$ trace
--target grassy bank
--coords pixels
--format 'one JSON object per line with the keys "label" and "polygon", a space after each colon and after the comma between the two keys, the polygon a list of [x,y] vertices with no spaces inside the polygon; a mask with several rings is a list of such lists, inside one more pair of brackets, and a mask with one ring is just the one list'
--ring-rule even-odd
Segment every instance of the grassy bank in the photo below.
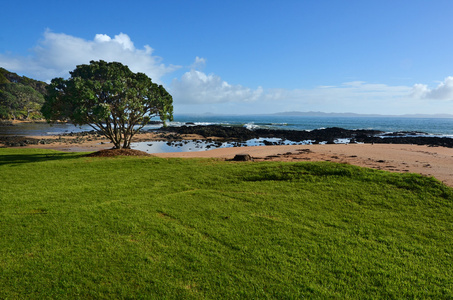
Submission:
{"label": "grassy bank", "polygon": [[397,174],[332,163],[240,163],[209,160],[192,160],[124,157],[120,158],[86,158],[79,154],[30,149],[18,150],[0,149],[0,298],[185,298],[189,299],[300,298],[453,298],[453,195],[451,190],[434,179],[411,174]]}

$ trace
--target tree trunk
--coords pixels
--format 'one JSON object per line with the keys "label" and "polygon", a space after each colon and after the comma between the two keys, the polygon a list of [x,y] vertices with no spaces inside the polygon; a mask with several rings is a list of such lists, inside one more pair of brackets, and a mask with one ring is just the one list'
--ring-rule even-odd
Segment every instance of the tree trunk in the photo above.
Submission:
{"label": "tree trunk", "polygon": [[128,136],[130,137],[125,138],[123,146],[123,148],[128,149],[130,149],[131,142],[132,136]]}
{"label": "tree trunk", "polygon": [[116,149],[121,149],[122,147],[121,148],[122,144],[121,146],[121,140],[118,139],[116,135],[113,135],[112,139],[110,140],[113,142],[115,150]]}

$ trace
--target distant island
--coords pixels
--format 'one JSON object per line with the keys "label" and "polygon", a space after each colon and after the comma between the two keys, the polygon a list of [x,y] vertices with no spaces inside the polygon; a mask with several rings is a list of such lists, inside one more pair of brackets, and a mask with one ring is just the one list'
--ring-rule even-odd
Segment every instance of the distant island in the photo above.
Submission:
{"label": "distant island", "polygon": [[367,114],[362,114],[349,112],[343,113],[330,113],[315,111],[302,112],[300,111],[288,111],[286,112],[268,113],[246,114],[219,114],[210,112],[200,113],[188,113],[180,114],[178,115],[191,116],[207,117],[216,116],[289,116],[322,117],[358,117],[381,117],[404,118],[453,118],[453,114],[407,114],[399,115]]}
{"label": "distant island", "polygon": [[311,111],[307,112],[293,111],[287,112],[282,112],[270,114],[268,115],[279,116],[296,116],[319,117],[390,117],[413,118],[453,118],[453,114],[415,114],[393,115],[369,114],[345,113],[335,113],[315,112]]}

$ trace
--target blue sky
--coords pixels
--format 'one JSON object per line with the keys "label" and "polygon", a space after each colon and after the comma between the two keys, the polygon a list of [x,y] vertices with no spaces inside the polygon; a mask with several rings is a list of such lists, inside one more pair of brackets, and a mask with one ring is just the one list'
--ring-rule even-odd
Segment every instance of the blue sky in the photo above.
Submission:
{"label": "blue sky", "polygon": [[119,61],[127,65],[135,72],[143,72],[162,85],[173,95],[175,114],[192,113],[238,114],[269,113],[287,111],[313,111],[393,114],[422,113],[453,113],[453,40],[450,32],[453,27],[453,0],[409,1],[402,0],[356,1],[195,1],[31,1],[25,0],[18,4],[11,1],[2,2],[2,17],[0,21],[0,66],[16,73],[48,82],[55,77],[65,77],[79,64],[85,64],[92,60]]}

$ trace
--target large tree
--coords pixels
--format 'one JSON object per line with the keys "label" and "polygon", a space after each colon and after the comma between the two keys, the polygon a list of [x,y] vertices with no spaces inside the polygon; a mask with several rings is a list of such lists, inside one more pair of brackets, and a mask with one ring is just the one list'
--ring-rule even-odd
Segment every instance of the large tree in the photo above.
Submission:
{"label": "large tree", "polygon": [[47,88],[47,95],[41,112],[50,123],[59,120],[67,120],[76,125],[89,125],[100,132],[112,141],[114,148],[130,148],[131,139],[141,128],[149,122],[152,117],[158,116],[164,122],[173,119],[172,97],[163,86],[153,83],[149,77],[142,73],[133,73],[128,67],[116,62],[110,62],[100,61],[91,61],[89,65],[78,65],[74,71],[70,72],[70,78],[66,80],[62,78],[54,78]]}

